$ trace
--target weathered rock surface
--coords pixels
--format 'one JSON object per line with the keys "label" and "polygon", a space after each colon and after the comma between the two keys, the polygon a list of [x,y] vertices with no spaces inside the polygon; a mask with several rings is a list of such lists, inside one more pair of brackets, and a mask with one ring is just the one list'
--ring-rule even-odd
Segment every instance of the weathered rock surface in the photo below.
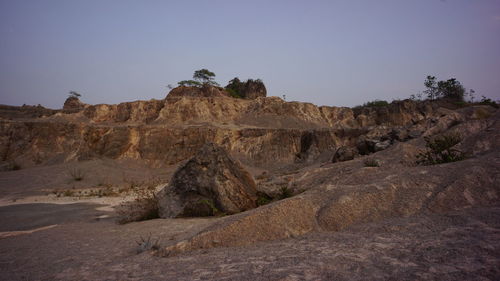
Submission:
{"label": "weathered rock surface", "polygon": [[[166,255],[193,249],[223,246],[240,246],[259,241],[287,238],[315,231],[340,231],[354,224],[380,221],[392,217],[406,217],[418,214],[431,213],[443,213],[478,206],[496,206],[500,201],[500,110],[490,119],[469,121],[449,129],[449,133],[459,130],[464,138],[462,149],[468,151],[476,151],[468,160],[431,166],[415,166],[415,156],[424,147],[422,138],[405,143],[398,143],[390,148],[372,155],[381,163],[381,167],[364,167],[362,158],[307,170],[302,174],[297,175],[293,185],[299,186],[307,191],[288,199],[276,202],[266,206],[227,218],[188,239],[166,248]],[[490,140],[483,144],[486,139]]]}
{"label": "weathered rock surface", "polygon": [[[24,166],[39,165],[48,162],[60,162],[104,157],[114,159],[137,159],[149,161],[154,165],[173,164],[189,158],[207,142],[214,142],[223,147],[244,163],[258,166],[281,165],[297,162],[308,163],[330,160],[336,147],[345,146],[355,147],[360,137],[377,140],[390,139],[392,127],[396,126],[406,132],[418,131],[422,133],[433,128],[431,133],[443,130],[459,122],[478,117],[473,114],[459,114],[454,111],[443,109],[438,104],[407,101],[391,104],[387,110],[367,109],[357,112],[347,108],[317,106],[308,103],[286,102],[276,97],[262,98],[251,100],[222,97],[174,97],[163,100],[137,101],[111,105],[88,105],[80,112],[68,114],[60,112],[43,118],[0,120],[0,156],[3,161],[18,160],[24,162]],[[483,107],[485,114],[491,114],[490,107]]]}
{"label": "weathered rock surface", "polygon": [[232,159],[224,149],[212,143],[206,143],[197,154],[175,172],[169,185],[162,190],[159,201],[160,211],[160,216],[166,218],[190,216],[208,216],[215,215],[216,212],[222,212],[228,214],[233,214],[254,208],[256,207],[256,190],[255,183],[251,175],[236,161]]}

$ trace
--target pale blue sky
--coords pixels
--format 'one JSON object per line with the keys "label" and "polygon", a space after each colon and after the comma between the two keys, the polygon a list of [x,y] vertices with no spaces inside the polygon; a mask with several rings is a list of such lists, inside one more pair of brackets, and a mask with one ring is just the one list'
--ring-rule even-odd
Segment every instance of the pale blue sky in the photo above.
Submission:
{"label": "pale blue sky", "polygon": [[287,96],[287,100],[307,101],[320,105],[353,106],[369,100],[405,98],[422,90],[426,74],[436,75],[440,79],[457,78],[467,88],[474,88],[478,94],[500,100],[500,0],[415,0],[275,1],[201,0],[197,1],[57,0],[0,0],[0,104],[40,104],[53,108],[60,108],[71,89],[80,92],[84,102],[95,104],[164,98],[167,92],[166,85],[190,78],[196,69],[207,68],[217,74],[216,80],[223,85],[236,76],[242,79],[261,78],[267,86],[268,95]]}

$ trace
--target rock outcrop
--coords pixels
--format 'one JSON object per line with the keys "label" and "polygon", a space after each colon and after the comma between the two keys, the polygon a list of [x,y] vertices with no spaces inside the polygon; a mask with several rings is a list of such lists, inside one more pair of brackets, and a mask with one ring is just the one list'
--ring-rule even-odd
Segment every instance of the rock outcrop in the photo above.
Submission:
{"label": "rock outcrop", "polygon": [[491,119],[471,120],[444,131],[446,133],[461,132],[463,139],[460,149],[470,152],[468,160],[429,166],[415,166],[416,155],[425,147],[422,137],[405,143],[398,143],[385,150],[372,154],[381,163],[381,167],[364,167],[362,158],[344,162],[325,165],[316,169],[307,169],[296,176],[293,185],[302,188],[301,194],[240,214],[222,219],[216,224],[200,232],[185,240],[166,247],[164,254],[168,255],[194,249],[227,246],[239,246],[261,241],[288,238],[316,231],[340,231],[355,224],[377,222],[390,218],[432,213],[443,213],[476,207],[497,206],[500,199],[500,123],[500,110]]}
{"label": "rock outcrop", "polygon": [[16,110],[0,111],[0,159],[4,161],[20,160],[25,167],[47,163],[55,163],[104,157],[114,159],[145,160],[156,166],[176,164],[191,157],[207,142],[217,143],[245,164],[263,167],[279,166],[294,163],[311,163],[331,160],[336,148],[343,146],[355,148],[360,140],[370,140],[367,153],[372,153],[399,141],[407,141],[419,136],[437,133],[466,120],[490,115],[496,110],[489,106],[476,106],[478,114],[449,110],[437,103],[427,102],[401,101],[391,104],[385,109],[353,109],[341,107],[316,106],[310,103],[286,102],[276,97],[260,97],[253,100],[224,97],[174,97],[163,100],[135,101],[111,105],[104,104],[86,105],[82,111],[71,113],[51,111],[49,115],[29,117],[19,108],[19,115]]}
{"label": "rock outcrop", "polygon": [[63,111],[67,113],[73,113],[78,112],[84,109],[85,108],[85,104],[78,99],[80,98],[73,96],[69,96],[64,103],[63,107]]}
{"label": "rock outcrop", "polygon": [[267,91],[265,86],[263,82],[259,80],[254,80],[251,79],[247,80],[242,91],[244,97],[250,99],[254,99],[260,97],[266,97],[267,95]]}
{"label": "rock outcrop", "polygon": [[256,189],[254,181],[251,175],[236,161],[232,159],[224,149],[212,143],[206,143],[197,154],[175,172],[169,185],[162,190],[159,197],[160,216],[165,218],[193,216],[210,216],[220,212],[227,214],[232,214],[251,209],[256,207]]}

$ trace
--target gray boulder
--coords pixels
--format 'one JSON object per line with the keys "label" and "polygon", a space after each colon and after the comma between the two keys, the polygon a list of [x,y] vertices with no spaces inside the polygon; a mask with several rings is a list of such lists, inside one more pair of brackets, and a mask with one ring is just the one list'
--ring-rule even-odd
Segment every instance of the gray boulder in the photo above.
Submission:
{"label": "gray boulder", "polygon": [[255,183],[251,175],[236,161],[232,159],[224,149],[212,143],[209,143],[204,145],[197,154],[175,172],[169,185],[162,190],[159,195],[159,204],[160,216],[164,218],[180,217],[209,216],[219,213],[232,214],[251,209],[256,207],[256,188]]}

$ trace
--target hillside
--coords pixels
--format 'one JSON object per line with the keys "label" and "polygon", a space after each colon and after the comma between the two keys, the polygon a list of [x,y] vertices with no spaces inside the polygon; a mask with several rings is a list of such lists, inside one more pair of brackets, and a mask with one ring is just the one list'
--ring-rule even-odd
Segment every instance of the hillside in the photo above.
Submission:
{"label": "hillside", "polygon": [[[0,106],[0,217],[5,223],[0,231],[1,268],[8,280],[38,279],[135,280],[175,279],[180,280],[222,279],[235,280],[398,280],[492,280],[500,278],[500,205],[500,110],[488,105],[459,106],[449,101],[396,101],[386,106],[352,108],[323,106],[298,102],[288,102],[276,97],[232,98],[214,88],[205,93],[188,87],[178,87],[164,99],[121,103],[116,105],[73,103],[58,111],[36,107]],[[208,212],[217,216],[186,218],[162,218],[120,225],[115,222],[120,214],[120,203],[133,200],[136,190],[154,190],[161,197],[177,184],[193,184],[189,180],[205,172],[209,161],[208,174],[215,178],[243,177],[256,193],[244,198],[259,198],[255,208],[236,213],[221,214],[217,201]],[[459,136],[452,149],[461,153],[460,161],[420,166],[417,161],[429,142],[444,136]],[[142,236],[159,240],[157,247],[138,241]],[[210,156],[204,147],[211,142],[220,155]],[[219,160],[232,167],[215,167]],[[194,191],[187,190],[192,201]]]}

